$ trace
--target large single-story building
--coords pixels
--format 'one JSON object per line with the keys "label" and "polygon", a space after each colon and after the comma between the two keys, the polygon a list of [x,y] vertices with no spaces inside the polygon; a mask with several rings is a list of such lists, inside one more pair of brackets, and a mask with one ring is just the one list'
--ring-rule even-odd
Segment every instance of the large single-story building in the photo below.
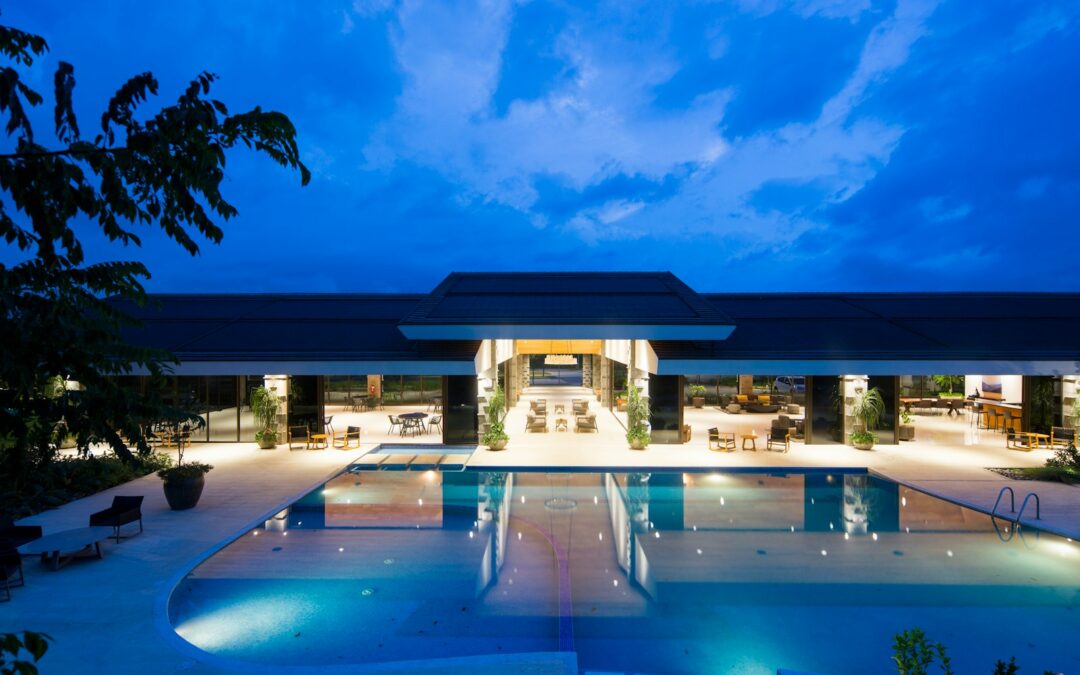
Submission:
{"label": "large single-story building", "polygon": [[477,443],[484,401],[497,382],[513,403],[548,364],[554,372],[569,368],[575,385],[591,389],[599,406],[617,409],[630,382],[650,398],[653,442],[679,444],[691,388],[717,410],[739,412],[739,406],[805,413],[804,433],[807,444],[844,443],[854,424],[848,407],[853,394],[877,386],[887,406],[879,429],[885,443],[898,437],[901,409],[935,405],[950,413],[979,404],[980,419],[1036,431],[1073,423],[1080,358],[1080,293],[697,293],[670,273],[621,273],[452,273],[429,294],[156,294],[146,307],[124,307],[142,323],[125,334],[129,341],[170,351],[180,359],[171,381],[172,397],[208,420],[195,441],[249,441],[246,402],[252,388],[270,385],[287,401],[282,426],[306,425],[318,431],[328,404],[423,403],[441,409],[444,443]]}

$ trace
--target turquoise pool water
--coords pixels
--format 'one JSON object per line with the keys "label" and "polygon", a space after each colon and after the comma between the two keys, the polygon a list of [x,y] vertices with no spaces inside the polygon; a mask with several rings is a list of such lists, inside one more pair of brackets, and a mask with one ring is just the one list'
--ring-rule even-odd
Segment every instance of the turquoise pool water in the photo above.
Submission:
{"label": "turquoise pool water", "polygon": [[1080,629],[1080,544],[1029,529],[1018,534],[1005,523],[866,474],[600,473],[387,471],[352,467],[212,555],[183,579],[170,596],[169,618],[181,638],[226,662],[272,667],[381,664],[422,659],[482,658],[557,653],[581,672],[670,673],[775,673],[779,667],[821,673],[896,672],[890,661],[893,634],[917,626],[948,647],[956,672],[990,672],[997,658],[1015,656],[1026,672],[1080,672],[1080,652],[1072,642]]}

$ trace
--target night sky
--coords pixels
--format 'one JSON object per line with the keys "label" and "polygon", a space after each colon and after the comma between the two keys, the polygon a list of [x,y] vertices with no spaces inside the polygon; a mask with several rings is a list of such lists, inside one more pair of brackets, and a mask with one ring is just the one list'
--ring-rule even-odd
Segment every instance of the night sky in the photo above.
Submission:
{"label": "night sky", "polygon": [[[52,51],[25,76],[48,95],[57,59],[75,64],[77,111],[89,133],[114,90],[132,74],[150,69],[163,84],[158,100],[169,101],[202,69],[222,76],[212,94],[238,112],[255,105],[286,112],[297,126],[304,160],[314,173],[310,186],[268,160],[239,150],[230,156],[224,194],[241,210],[218,247],[208,243],[194,260],[158,235],[147,236],[144,253],[106,246],[87,233],[94,259],[143,258],[151,265],[153,291],[428,291],[451,270],[670,270],[700,291],[807,290],[1080,290],[1080,1],[902,0],[739,0],[674,7],[655,2],[394,2],[390,0],[264,2],[23,0],[3,3],[0,21],[47,37]],[[45,107],[38,130],[39,140],[49,139],[51,110]]]}

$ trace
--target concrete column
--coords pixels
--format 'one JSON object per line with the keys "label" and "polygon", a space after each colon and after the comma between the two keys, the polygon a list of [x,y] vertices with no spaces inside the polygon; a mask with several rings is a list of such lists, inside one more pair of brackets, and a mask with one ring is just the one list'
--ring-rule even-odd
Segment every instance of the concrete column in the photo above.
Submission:
{"label": "concrete column", "polygon": [[[367,375],[367,388],[369,396],[382,397],[382,375]],[[371,389],[374,385],[374,390]]]}

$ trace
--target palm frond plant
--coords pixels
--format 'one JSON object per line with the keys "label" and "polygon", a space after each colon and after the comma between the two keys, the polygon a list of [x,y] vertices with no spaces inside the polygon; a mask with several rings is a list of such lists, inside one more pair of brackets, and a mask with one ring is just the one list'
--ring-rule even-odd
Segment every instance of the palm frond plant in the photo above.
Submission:
{"label": "palm frond plant", "polygon": [[870,449],[878,439],[872,432],[878,425],[885,411],[885,406],[880,390],[876,387],[871,387],[861,392],[857,392],[852,403],[852,415],[855,419],[855,428],[851,436],[852,444],[861,449]]}

